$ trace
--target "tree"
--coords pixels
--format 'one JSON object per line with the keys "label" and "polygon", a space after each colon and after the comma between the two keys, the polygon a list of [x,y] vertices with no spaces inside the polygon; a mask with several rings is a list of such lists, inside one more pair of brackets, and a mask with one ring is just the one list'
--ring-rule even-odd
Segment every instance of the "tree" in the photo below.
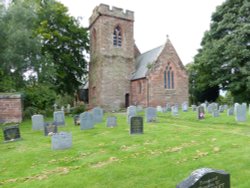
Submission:
{"label": "tree", "polygon": [[31,70],[34,64],[36,64],[39,60],[41,48],[41,44],[37,37],[33,37],[33,31],[36,21],[36,15],[34,9],[34,4],[28,3],[21,0],[11,4],[9,8],[1,15],[0,22],[0,27],[2,28],[0,32],[1,43],[0,62],[1,60],[0,70],[1,78],[0,80],[1,84],[0,91],[10,91],[12,90],[17,91],[21,88],[25,87],[25,73]]}
{"label": "tree", "polygon": [[197,83],[196,88],[201,91],[205,91],[210,88],[227,90],[231,92],[232,96],[239,102],[243,101],[248,102],[250,101],[250,96],[246,93],[250,93],[250,19],[250,2],[247,0],[226,0],[221,6],[217,7],[216,11],[212,16],[212,20],[209,31],[205,32],[203,39],[201,43],[202,48],[195,57],[193,67],[196,73],[196,77],[191,82]]}
{"label": "tree", "polygon": [[[53,0],[46,0],[41,2],[41,6],[38,12],[39,20],[39,24],[36,33],[41,38],[42,42],[42,54],[50,57],[51,62],[50,66],[52,65],[54,69],[54,74],[49,76],[53,77],[50,79],[52,83],[55,87],[56,91],[60,93],[64,93],[73,94],[78,88],[81,85],[85,75],[87,74],[87,64],[86,59],[84,54],[88,51],[89,47],[88,45],[89,43],[87,30],[81,27],[77,20],[67,14],[67,8],[63,5]],[[43,74],[46,69],[45,67],[40,68],[40,75]],[[50,64],[45,64],[48,66]]]}

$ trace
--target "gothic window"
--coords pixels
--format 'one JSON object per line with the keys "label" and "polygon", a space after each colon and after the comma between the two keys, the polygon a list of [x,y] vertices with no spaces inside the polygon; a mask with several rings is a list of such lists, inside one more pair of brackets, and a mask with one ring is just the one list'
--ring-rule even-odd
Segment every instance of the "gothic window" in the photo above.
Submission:
{"label": "gothic window", "polygon": [[138,83],[138,93],[141,94],[142,90],[142,85],[140,81]]}
{"label": "gothic window", "polygon": [[174,70],[173,72],[172,67],[169,66],[169,63],[164,72],[164,88],[169,89],[174,89]]}
{"label": "gothic window", "polygon": [[121,47],[122,45],[122,37],[121,30],[120,26],[116,26],[113,33],[113,45],[117,47]]}

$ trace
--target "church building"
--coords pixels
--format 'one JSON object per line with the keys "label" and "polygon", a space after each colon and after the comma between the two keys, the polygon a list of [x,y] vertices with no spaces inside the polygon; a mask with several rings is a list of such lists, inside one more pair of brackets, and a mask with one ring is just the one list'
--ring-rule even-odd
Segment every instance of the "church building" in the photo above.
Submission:
{"label": "church building", "polygon": [[90,53],[89,76],[89,103],[90,107],[99,106],[107,110],[116,110],[133,105],[140,105],[145,107],[152,106],[152,107],[179,104],[179,105],[188,100],[188,74],[171,42],[169,38],[165,39],[164,44],[158,47],[141,54],[134,41],[134,13],[128,10],[124,11],[122,9],[114,7],[111,8],[107,5],[101,4],[93,10],[93,13],[89,20],[90,24],[89,28],[90,34]]}

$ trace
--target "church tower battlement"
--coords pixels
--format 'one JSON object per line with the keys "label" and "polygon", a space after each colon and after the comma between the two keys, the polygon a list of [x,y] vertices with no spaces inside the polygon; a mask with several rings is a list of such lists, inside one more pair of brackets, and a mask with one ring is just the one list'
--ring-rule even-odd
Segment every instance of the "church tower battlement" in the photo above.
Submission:
{"label": "church tower battlement", "polygon": [[103,15],[112,17],[116,17],[122,19],[134,21],[134,12],[129,10],[127,10],[125,11],[124,9],[115,7],[111,7],[108,5],[104,4],[100,4],[100,5],[96,7],[93,11],[92,16],[89,18],[90,28],[91,26],[99,16]]}

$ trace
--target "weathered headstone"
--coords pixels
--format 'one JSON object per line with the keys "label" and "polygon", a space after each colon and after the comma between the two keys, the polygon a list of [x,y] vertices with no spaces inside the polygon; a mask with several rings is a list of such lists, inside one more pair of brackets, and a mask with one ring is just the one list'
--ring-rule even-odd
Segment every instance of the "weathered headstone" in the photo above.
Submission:
{"label": "weathered headstone", "polygon": [[56,103],[52,106],[54,107],[54,111],[58,111],[57,110],[58,105]]}
{"label": "weathered headstone", "polygon": [[190,106],[192,107],[192,111],[194,112],[197,111],[197,106],[195,105]]}
{"label": "weathered headstone", "polygon": [[171,112],[171,105],[170,104],[166,104],[166,110],[167,112]]}
{"label": "weathered headstone", "polygon": [[206,111],[208,106],[208,103],[203,103],[199,105],[201,106],[205,109],[203,110]]}
{"label": "weathered headstone", "polygon": [[133,116],[135,117],[131,117],[130,128],[130,134],[143,134],[143,118],[138,116]]}
{"label": "weathered headstone", "polygon": [[183,112],[187,112],[188,110],[188,104],[189,103],[186,102],[182,103],[182,110]]}
{"label": "weathered headstone", "polygon": [[131,117],[136,116],[137,113],[136,106],[129,106],[127,109],[127,122],[130,123],[130,121]]}
{"label": "weathered headstone", "polygon": [[152,122],[156,121],[156,115],[157,117],[156,109],[153,107],[149,107],[145,109],[145,114],[146,122]]}
{"label": "weathered headstone", "polygon": [[71,111],[71,105],[69,104],[67,104],[66,112],[69,114]]}
{"label": "weathered headstone", "polygon": [[32,129],[35,130],[43,130],[44,128],[44,119],[43,115],[37,114],[38,115],[33,115],[32,118]]}
{"label": "weathered headstone", "polygon": [[234,114],[234,109],[233,108],[229,108],[228,110],[227,108],[227,115],[229,116],[233,116]]}
{"label": "weathered headstone", "polygon": [[222,170],[216,170],[208,168],[203,168],[193,171],[189,177],[176,186],[176,188],[230,188],[230,174],[229,174]]}
{"label": "weathered headstone", "polygon": [[204,119],[205,117],[205,113],[204,106],[199,106],[197,110],[198,115],[197,113],[198,116],[198,119]]}
{"label": "weathered headstone", "polygon": [[219,108],[219,112],[222,113],[224,112],[224,105],[220,105]]}
{"label": "weathered headstone", "polygon": [[75,115],[74,118],[74,124],[75,126],[80,125],[80,115]]}
{"label": "weathered headstone", "polygon": [[173,106],[172,105],[171,110],[173,116],[177,116],[178,114],[178,107],[177,106]]}
{"label": "weathered headstone", "polygon": [[19,129],[19,125],[13,125],[4,127],[3,128],[4,142],[8,142],[15,141],[21,139],[20,131]]}
{"label": "weathered headstone", "polygon": [[45,122],[44,125],[44,135],[46,136],[57,133],[57,125],[51,122]]}
{"label": "weathered headstone", "polygon": [[136,107],[136,111],[138,112],[142,112],[143,111],[143,107],[139,105],[139,106]]}
{"label": "weathered headstone", "polygon": [[94,121],[92,113],[88,112],[84,112],[80,114],[80,128],[81,130],[85,130],[94,128]]}
{"label": "weathered headstone", "polygon": [[212,116],[215,117],[219,117],[219,112],[220,114],[219,110],[215,110],[212,112]]}
{"label": "weathered headstone", "polygon": [[64,111],[57,111],[53,113],[54,123],[55,124],[59,126],[62,125],[63,125],[64,127],[65,123]]}
{"label": "weathered headstone", "polygon": [[163,112],[163,110],[161,106],[157,106],[156,110],[157,108],[157,112]]}
{"label": "weathered headstone", "polygon": [[109,127],[113,127],[117,126],[117,118],[114,116],[108,116],[107,119],[106,126]]}
{"label": "weathered headstone", "polygon": [[236,121],[241,122],[245,122],[246,120],[246,116],[247,112],[246,111],[247,109],[246,104],[241,104],[243,105],[237,104],[235,107],[235,115]]}
{"label": "weathered headstone", "polygon": [[70,148],[72,145],[72,134],[70,133],[65,132],[62,132],[54,134],[51,138],[52,148],[54,150],[61,150]]}
{"label": "weathered headstone", "polygon": [[103,109],[100,108],[100,107],[96,107],[92,109],[93,118],[95,123],[99,123],[102,122],[103,118]]}

